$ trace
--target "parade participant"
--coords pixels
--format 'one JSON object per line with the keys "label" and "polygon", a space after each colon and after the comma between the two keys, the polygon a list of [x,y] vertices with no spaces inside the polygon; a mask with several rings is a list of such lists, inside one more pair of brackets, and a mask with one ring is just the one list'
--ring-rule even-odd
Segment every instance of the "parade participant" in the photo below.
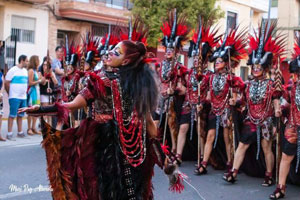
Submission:
{"label": "parade participant", "polygon": [[245,102],[248,110],[246,118],[243,123],[243,127],[241,132],[239,144],[235,154],[233,168],[228,174],[223,177],[227,182],[235,183],[238,171],[244,159],[246,151],[252,143],[257,142],[257,153],[256,158],[258,159],[260,152],[260,147],[261,145],[264,153],[266,167],[266,171],[263,186],[269,186],[273,184],[272,174],[274,163],[274,156],[272,150],[272,142],[274,138],[273,123],[274,113],[277,118],[281,115],[281,110],[279,104],[280,92],[276,91],[272,80],[267,77],[267,74],[272,66],[278,63],[284,51],[283,46],[284,41],[279,36],[272,38],[276,30],[276,22],[272,23],[268,22],[267,23],[263,20],[259,30],[259,35],[250,36],[249,43],[250,48],[249,53],[249,59],[247,64],[251,66],[251,71],[253,79],[247,82],[244,94]]}
{"label": "parade participant", "polygon": [[[157,132],[150,113],[156,106],[158,90],[153,73],[145,62],[146,48],[141,42],[121,41],[109,54],[107,63],[110,67],[118,69],[116,73],[102,73],[96,74],[91,72],[88,84],[73,101],[62,105],[58,104],[48,108],[38,106],[19,110],[26,111],[30,114],[38,114],[51,111],[58,112],[60,116],[68,109],[75,110],[87,105],[94,101],[98,101],[109,109],[101,110],[94,119],[85,119],[78,128],[59,132],[46,125],[43,130],[44,139],[43,144],[47,154],[49,178],[53,189],[52,194],[54,199],[63,199],[67,198],[78,199],[96,199],[114,200],[135,199],[139,200],[146,199],[153,199],[152,186],[151,180],[153,175],[154,164],[156,163],[163,168],[164,157],[159,144],[155,139]],[[166,168],[166,172],[171,173],[170,180],[173,186],[178,189],[182,188],[179,181],[180,177],[177,172]]]}
{"label": "parade participant", "polygon": [[278,184],[275,191],[270,195],[270,199],[282,199],[285,195],[286,183],[287,177],[289,173],[292,161],[297,154],[296,170],[296,174],[299,168],[300,150],[300,134],[299,130],[300,120],[300,115],[299,108],[300,104],[299,100],[300,94],[300,61],[300,38],[299,34],[295,34],[295,42],[294,46],[293,59],[289,65],[289,70],[291,74],[294,74],[294,78],[290,84],[285,88],[283,95],[285,99],[289,102],[288,111],[289,109],[288,121],[285,128],[284,137],[282,140],[283,141],[282,156],[279,169],[279,179]]}
{"label": "parade participant", "polygon": [[[67,71],[66,75],[62,79],[62,98],[63,102],[69,102],[73,100],[78,94],[79,92],[79,88],[80,78],[82,77],[82,73],[79,72],[78,67],[78,61],[80,57],[81,53],[81,48],[79,45],[77,46],[74,45],[74,41],[73,41],[70,47],[70,49],[66,49],[67,54],[66,55]],[[69,116],[71,117],[72,127],[77,126],[78,126],[80,122],[79,112],[80,111],[76,110]],[[65,47],[68,48],[68,45]]]}
{"label": "parade participant", "polygon": [[[187,90],[183,106],[188,106],[191,111],[191,128],[190,139],[192,139],[194,121],[197,121],[198,147],[198,157],[197,168],[195,172],[197,175],[199,171],[197,170],[200,166],[200,160],[202,159],[204,146],[204,141],[206,137],[206,132],[205,128],[210,106],[209,102],[207,101],[207,97],[208,87],[203,87],[202,82],[198,82],[198,74],[209,75],[213,73],[208,69],[208,65],[209,57],[211,56],[213,48],[217,45],[219,37],[216,37],[217,29],[210,29],[207,24],[201,24],[201,18],[200,18],[198,31],[194,33],[191,42],[190,40],[189,57],[193,57],[193,65],[190,71],[188,80],[187,85]],[[181,150],[182,153],[182,147]]]}
{"label": "parade participant", "polygon": [[[100,55],[100,59],[101,59],[99,66],[95,71],[100,70],[112,70],[107,66],[106,61],[107,63],[108,52],[114,48],[119,42],[120,40],[116,35],[116,30],[111,31],[111,25],[109,25],[109,31],[106,35],[106,36],[101,38],[100,43],[100,47],[99,45],[98,51]],[[114,29],[116,29],[115,27]]]}
{"label": "parade participant", "polygon": [[98,49],[99,45],[99,40],[91,35],[90,33],[87,33],[86,37],[86,41],[84,43],[85,55],[85,59],[84,72],[89,72],[94,71],[94,69],[97,64],[100,60],[100,57]]}
{"label": "parade participant", "polygon": [[207,76],[201,76],[204,85],[206,84],[209,89],[209,93],[211,100],[211,110],[208,117],[208,132],[204,149],[204,155],[203,160],[199,166],[197,174],[200,175],[207,173],[207,166],[213,147],[216,147],[220,126],[223,126],[223,134],[227,157],[227,163],[226,163],[228,171],[231,167],[231,156],[232,144],[229,137],[231,124],[230,120],[231,116],[230,104],[234,106],[236,99],[236,94],[243,83],[239,77],[235,77],[232,73],[232,68],[236,67],[241,59],[245,57],[246,53],[245,49],[246,45],[246,41],[245,37],[246,33],[246,28],[239,33],[237,33],[238,27],[234,29],[230,29],[230,33],[226,32],[221,45],[214,52],[209,61],[214,61],[214,74]]}
{"label": "parade participant", "polygon": [[[162,118],[164,111],[166,114],[166,118],[163,136],[165,139],[166,130],[166,126],[168,123],[171,134],[172,146],[172,153],[176,154],[174,160],[179,166],[182,162],[181,153],[177,153],[177,143],[185,143],[182,141],[178,141],[185,137],[187,131],[188,131],[190,119],[190,110],[182,110],[182,104],[184,100],[188,75],[188,69],[178,61],[178,54],[187,38],[187,34],[189,33],[189,27],[183,15],[177,16],[176,10],[169,13],[169,16],[167,21],[163,23],[161,29],[164,35],[163,39],[161,40],[162,44],[166,49],[165,59],[162,62],[159,71],[159,75],[161,83],[161,93],[162,97],[159,108],[154,115],[154,119],[158,125]],[[166,142],[164,138],[162,142]]]}

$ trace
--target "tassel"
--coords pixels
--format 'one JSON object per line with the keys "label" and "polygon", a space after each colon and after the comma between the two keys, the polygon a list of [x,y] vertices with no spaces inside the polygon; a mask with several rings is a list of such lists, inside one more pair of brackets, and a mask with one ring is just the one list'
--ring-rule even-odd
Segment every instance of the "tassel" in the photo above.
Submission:
{"label": "tassel", "polygon": [[260,133],[261,129],[260,125],[257,125],[256,129],[257,137],[257,151],[256,160],[258,160],[260,152]]}
{"label": "tassel", "polygon": [[195,114],[195,106],[196,105],[192,106],[191,115],[191,126],[190,130],[191,128],[190,133],[190,141],[192,141],[193,135],[194,120]]}
{"label": "tassel", "polygon": [[297,140],[297,154],[296,169],[296,173],[298,173],[300,158],[300,127],[298,127],[297,130],[297,137],[298,135]]}
{"label": "tassel", "polygon": [[58,122],[63,123],[68,125],[69,109],[67,108],[63,105],[59,103],[55,103],[55,105],[57,108],[57,114]]}
{"label": "tassel", "polygon": [[212,148],[215,148],[217,143],[219,131],[220,121],[220,117],[222,116],[216,116],[216,134],[214,143],[214,147]]}
{"label": "tassel", "polygon": [[183,183],[185,178],[187,178],[187,176],[181,172],[176,170],[175,171],[173,174],[169,175],[170,185],[169,190],[176,193],[181,193],[184,189],[184,185]]}
{"label": "tassel", "polygon": [[165,155],[169,155],[170,154],[169,150],[169,146],[167,145],[167,141],[165,144],[161,144],[161,147]]}

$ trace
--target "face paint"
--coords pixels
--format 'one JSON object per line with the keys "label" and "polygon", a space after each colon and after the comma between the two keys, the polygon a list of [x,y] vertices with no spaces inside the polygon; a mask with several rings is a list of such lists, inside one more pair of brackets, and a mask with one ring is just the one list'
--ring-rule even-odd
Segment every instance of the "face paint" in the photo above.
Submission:
{"label": "face paint", "polygon": [[225,63],[222,58],[217,58],[215,62],[215,70],[219,72],[225,68]]}
{"label": "face paint", "polygon": [[174,49],[172,48],[167,48],[166,51],[166,58],[169,59],[173,58],[174,54]]}
{"label": "face paint", "polygon": [[117,67],[121,66],[124,59],[124,56],[125,48],[121,41],[114,49],[109,52],[108,57],[106,61],[106,64],[111,67]]}
{"label": "face paint", "polygon": [[252,74],[255,78],[259,77],[263,75],[263,70],[264,72],[263,67],[259,64],[255,64],[257,65],[252,65]]}

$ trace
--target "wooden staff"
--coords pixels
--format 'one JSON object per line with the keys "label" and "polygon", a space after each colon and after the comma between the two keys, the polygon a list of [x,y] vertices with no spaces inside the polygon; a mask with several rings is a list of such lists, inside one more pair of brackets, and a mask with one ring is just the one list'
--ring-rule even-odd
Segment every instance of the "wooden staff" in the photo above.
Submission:
{"label": "wooden staff", "polygon": [[[278,185],[279,175],[279,169],[281,157],[280,144],[280,117],[277,117],[276,120],[277,125],[276,126],[276,182]],[[282,90],[282,75],[280,69],[280,58],[278,55],[278,65],[276,66],[274,82],[275,82],[275,90],[281,92]],[[280,101],[279,104],[278,106],[280,106]]]}

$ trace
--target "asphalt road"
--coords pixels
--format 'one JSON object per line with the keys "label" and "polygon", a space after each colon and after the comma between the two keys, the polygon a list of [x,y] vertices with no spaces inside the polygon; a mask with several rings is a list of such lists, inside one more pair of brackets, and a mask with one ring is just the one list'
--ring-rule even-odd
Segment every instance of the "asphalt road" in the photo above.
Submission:
{"label": "asphalt road", "polygon": [[[45,152],[40,146],[41,136],[36,135],[34,136],[28,136],[21,139],[16,137],[16,141],[0,142],[0,199],[23,200],[52,200],[48,185],[49,183],[47,178]],[[156,168],[153,180],[155,200],[195,200],[199,199],[214,200],[220,199],[229,200],[261,200],[268,199],[268,195],[274,190],[274,187],[267,188],[260,186],[262,179],[249,177],[242,174],[239,175],[238,180],[234,185],[226,183],[222,179],[223,171],[216,171],[210,168],[208,174],[200,177],[193,175],[194,162],[184,162],[180,169],[184,173],[189,177],[188,181],[190,185],[186,184],[186,190],[180,194],[173,194],[168,189],[168,182],[167,178],[160,169]],[[291,200],[300,200],[300,186],[288,185],[286,199]],[[190,186],[193,186],[199,193],[198,193]]]}

